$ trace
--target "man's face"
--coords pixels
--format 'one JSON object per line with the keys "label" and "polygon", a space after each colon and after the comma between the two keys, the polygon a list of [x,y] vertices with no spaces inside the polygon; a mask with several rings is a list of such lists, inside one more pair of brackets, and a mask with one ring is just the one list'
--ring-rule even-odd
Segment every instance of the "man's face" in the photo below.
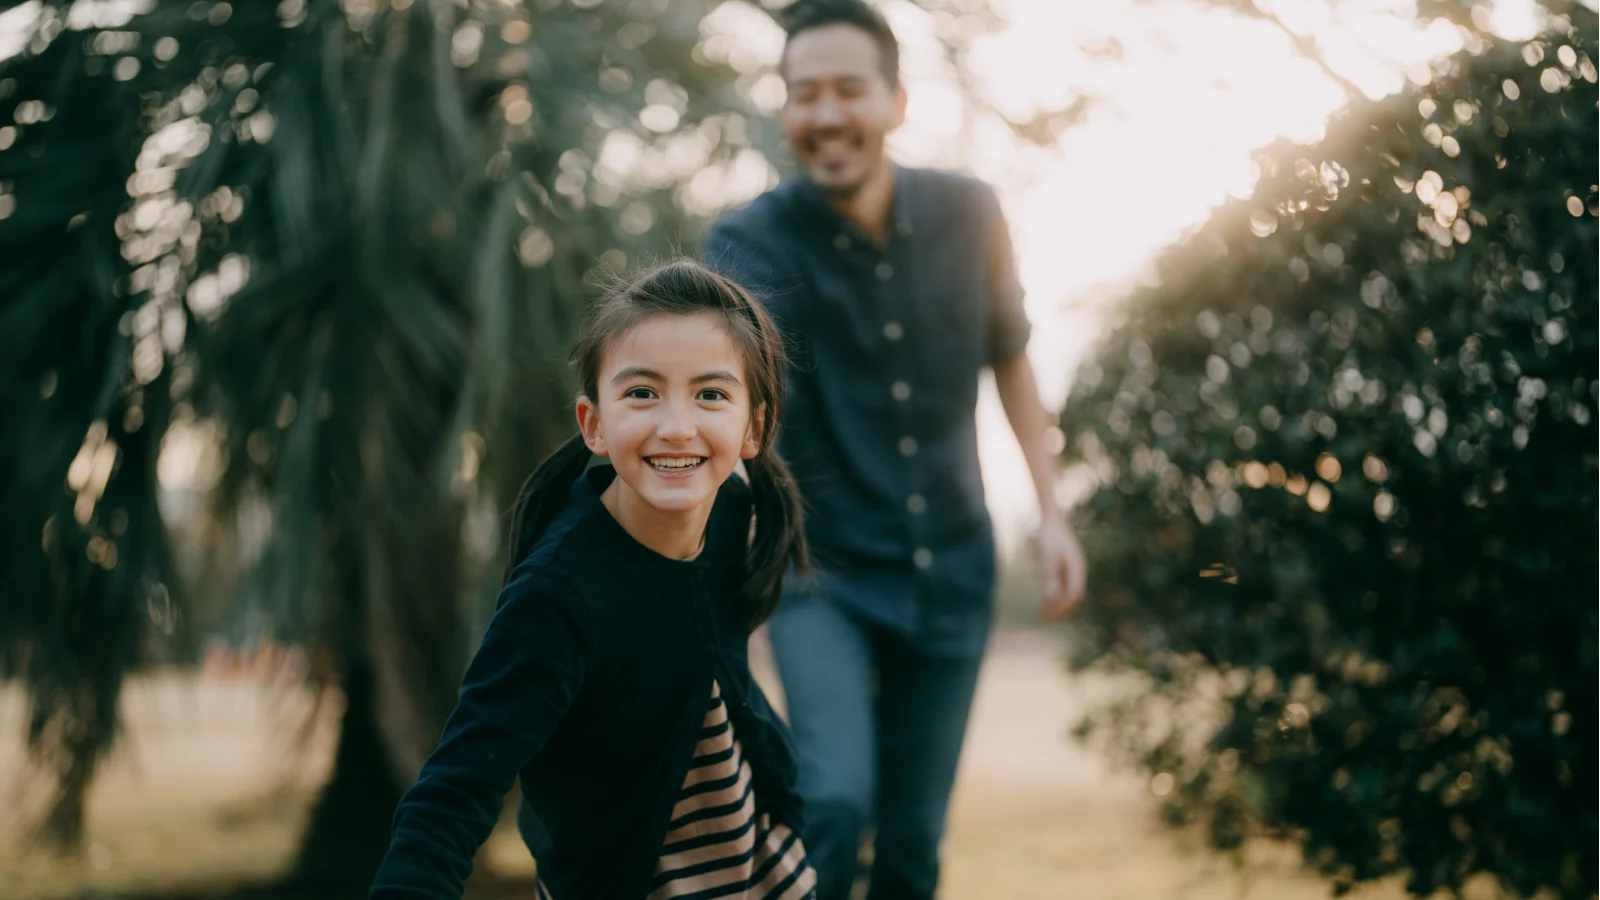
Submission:
{"label": "man's face", "polygon": [[886,135],[903,121],[906,101],[904,89],[891,86],[883,71],[880,50],[869,33],[851,25],[837,24],[804,31],[792,38],[786,48],[783,67],[788,94],[778,117],[801,167],[818,187],[835,196],[852,196],[884,161]]}

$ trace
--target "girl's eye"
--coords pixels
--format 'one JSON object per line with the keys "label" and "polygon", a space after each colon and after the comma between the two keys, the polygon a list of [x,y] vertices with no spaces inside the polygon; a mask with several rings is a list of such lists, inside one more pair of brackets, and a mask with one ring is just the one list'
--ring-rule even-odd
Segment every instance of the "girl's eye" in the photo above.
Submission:
{"label": "girl's eye", "polygon": [[699,399],[704,402],[714,402],[728,400],[727,394],[721,390],[708,388],[700,391],[699,395]]}
{"label": "girl's eye", "polygon": [[630,399],[646,400],[653,399],[655,395],[652,389],[645,387],[636,387],[629,390],[624,396]]}

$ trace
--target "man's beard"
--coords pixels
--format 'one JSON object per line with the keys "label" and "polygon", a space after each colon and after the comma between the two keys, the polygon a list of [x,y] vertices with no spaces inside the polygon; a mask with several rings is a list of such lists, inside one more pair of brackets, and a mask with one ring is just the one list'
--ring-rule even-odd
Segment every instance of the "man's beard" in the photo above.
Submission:
{"label": "man's beard", "polygon": [[847,181],[823,181],[812,175],[811,179],[830,200],[836,202],[847,202],[854,199],[864,188],[878,170],[884,166],[886,161],[880,144],[876,161],[866,167],[855,177]]}
{"label": "man's beard", "polygon": [[824,194],[831,200],[838,202],[847,202],[854,199],[864,187],[868,176],[864,175],[849,183],[819,185]]}

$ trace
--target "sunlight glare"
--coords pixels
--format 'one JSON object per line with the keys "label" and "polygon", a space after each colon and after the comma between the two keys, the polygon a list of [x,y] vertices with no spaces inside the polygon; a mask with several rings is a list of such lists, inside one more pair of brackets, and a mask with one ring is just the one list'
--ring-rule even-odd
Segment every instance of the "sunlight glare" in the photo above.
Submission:
{"label": "sunlight glare", "polygon": [[[948,92],[949,71],[936,71],[939,87],[906,70],[912,109],[919,112],[890,143],[897,160],[965,168],[997,186],[1008,218],[1035,334],[1030,349],[1045,404],[1056,407],[1066,395],[1072,373],[1104,325],[1106,306],[1147,278],[1154,255],[1206,220],[1228,197],[1248,197],[1258,176],[1251,154],[1279,137],[1310,143],[1322,138],[1328,117],[1347,102],[1346,93],[1318,63],[1304,57],[1277,25],[1197,2],[1134,0],[1071,4],[1049,0],[995,0],[1007,26],[972,42],[967,80],[983,92],[992,110],[1016,122],[1065,107],[1082,95],[1095,100],[1055,147],[1035,148],[1015,137],[996,115],[966,115],[964,134],[955,140],[940,136],[930,103],[918,99],[919,92]],[[1275,2],[1268,7],[1291,31],[1314,36],[1328,66],[1373,99],[1431,78],[1430,63],[1465,46],[1460,29],[1445,23],[1418,25],[1413,4],[1400,0],[1351,0],[1340,4]],[[1002,549],[1012,547],[1035,515],[1032,484],[991,386],[979,400],[980,457]],[[1498,0],[1494,28],[1502,34],[1538,27],[1533,0]],[[920,17],[908,12],[893,22],[901,32]],[[901,34],[902,44],[921,44],[922,36]]]}
{"label": "sunlight glare", "polygon": [[38,20],[42,7],[41,0],[28,0],[22,4],[0,13],[0,61],[21,53],[26,46],[32,30]]}
{"label": "sunlight glare", "polygon": [[1545,16],[1543,8],[1534,0],[1495,0],[1490,17],[1490,29],[1500,37],[1510,40],[1526,40],[1538,34],[1542,27]]}

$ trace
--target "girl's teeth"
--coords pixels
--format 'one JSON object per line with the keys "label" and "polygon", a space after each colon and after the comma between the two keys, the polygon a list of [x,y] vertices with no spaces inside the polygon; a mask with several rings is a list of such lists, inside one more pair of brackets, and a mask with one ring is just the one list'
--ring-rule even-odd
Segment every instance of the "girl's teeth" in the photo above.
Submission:
{"label": "girl's teeth", "polygon": [[697,458],[695,459],[663,459],[651,460],[651,464],[659,468],[668,469],[684,469],[691,468],[701,463],[702,459]]}

